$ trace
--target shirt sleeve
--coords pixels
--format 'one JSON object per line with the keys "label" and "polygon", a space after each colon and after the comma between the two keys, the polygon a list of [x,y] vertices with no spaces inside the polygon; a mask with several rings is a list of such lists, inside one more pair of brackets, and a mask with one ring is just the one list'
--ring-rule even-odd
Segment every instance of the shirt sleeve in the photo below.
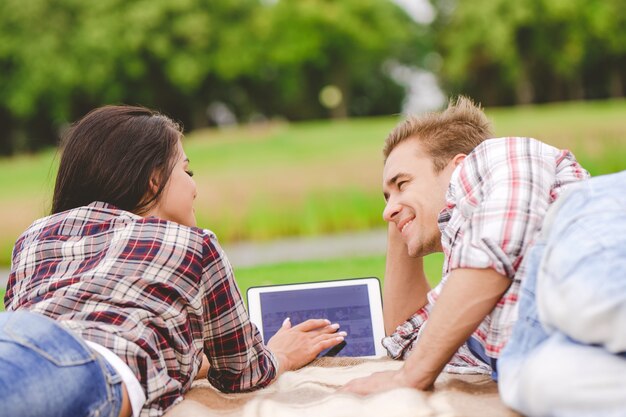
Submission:
{"label": "shirt sleeve", "polygon": [[225,254],[217,242],[215,235],[209,233],[206,238],[205,245],[207,252],[205,258],[205,267],[203,278],[206,292],[203,300],[205,328],[204,335],[204,350],[211,365],[208,372],[208,381],[222,392],[240,392],[261,388],[269,384],[275,378],[278,366],[274,355],[265,347],[258,329],[250,321],[239,290],[234,279],[232,268]]}
{"label": "shirt sleeve", "polygon": [[535,141],[524,138],[507,138],[488,146],[480,147],[466,158],[460,167],[453,173],[449,195],[456,205],[450,221],[459,231],[451,247],[449,261],[449,270],[460,268],[491,268],[512,279],[518,268],[528,247],[541,227],[544,215],[550,203],[557,170],[558,150]]}
{"label": "shirt sleeve", "polygon": [[427,321],[433,305],[429,302],[422,307],[406,321],[398,326],[392,334],[383,338],[381,342],[383,346],[387,351],[390,358],[403,360],[406,359],[410,354],[419,335],[422,328]]}

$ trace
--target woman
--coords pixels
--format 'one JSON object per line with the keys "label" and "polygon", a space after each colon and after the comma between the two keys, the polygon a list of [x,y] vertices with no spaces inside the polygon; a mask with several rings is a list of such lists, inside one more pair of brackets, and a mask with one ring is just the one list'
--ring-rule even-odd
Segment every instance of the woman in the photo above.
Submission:
{"label": "woman", "polygon": [[303,366],[325,349],[341,342],[345,334],[325,320],[311,320],[292,328],[288,321],[265,347],[255,326],[249,321],[229,263],[212,232],[196,228],[193,204],[197,191],[182,145],[181,127],[162,115],[141,107],[109,106],[92,111],[71,128],[65,139],[53,197],[52,215],[34,222],[16,242],[5,302],[7,313],[0,314],[0,404],[4,414],[14,416],[79,416],[83,415],[126,416],[160,416],[183,397],[195,377],[200,377],[204,354],[210,363],[206,375],[213,385],[226,393],[265,387],[282,372]]}

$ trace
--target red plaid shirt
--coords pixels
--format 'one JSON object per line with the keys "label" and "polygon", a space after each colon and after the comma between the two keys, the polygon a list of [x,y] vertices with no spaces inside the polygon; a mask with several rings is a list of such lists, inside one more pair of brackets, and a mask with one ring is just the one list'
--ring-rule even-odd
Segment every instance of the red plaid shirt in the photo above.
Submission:
{"label": "red plaid shirt", "polygon": [[159,416],[181,399],[190,386],[201,365],[201,353],[205,352],[211,364],[207,379],[216,387],[225,392],[242,391],[263,387],[274,379],[277,367],[275,359],[264,345],[256,327],[250,322],[234,278],[231,266],[212,232],[154,218],[144,218],[103,203],[97,203],[60,213],[38,220],[18,239],[13,252],[12,267],[5,299],[6,310],[27,309],[53,318],[67,329],[111,350],[129,365],[145,391],[147,399],[140,416]]}
{"label": "red plaid shirt", "polygon": [[[447,207],[439,214],[439,225],[442,235],[442,245],[445,256],[442,281],[428,294],[428,303],[383,342],[392,357],[405,357],[410,351],[419,334],[451,271],[458,268],[491,268],[513,280],[510,287],[493,310],[481,323],[472,336],[482,347],[488,357],[496,359],[507,342],[517,315],[517,303],[520,284],[527,272],[523,262],[524,256],[540,230],[547,210],[567,185],[588,178],[589,174],[578,163],[568,150],[560,150],[530,138],[512,137],[487,140],[475,148],[453,172],[446,197]],[[470,368],[489,370],[469,352],[467,345],[463,345],[448,365],[446,371],[463,372]]]}

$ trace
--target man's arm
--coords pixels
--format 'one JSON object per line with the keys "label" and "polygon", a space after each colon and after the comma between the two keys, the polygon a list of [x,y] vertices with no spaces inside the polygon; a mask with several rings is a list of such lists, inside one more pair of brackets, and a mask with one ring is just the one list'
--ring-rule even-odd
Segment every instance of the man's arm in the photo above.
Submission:
{"label": "man's arm", "polygon": [[427,294],[430,290],[424,271],[422,258],[413,258],[409,257],[405,243],[403,242],[395,224],[391,223],[388,229],[388,241],[386,262],[385,279],[383,291],[383,307],[385,331],[387,335],[393,334],[396,328],[427,303]]}
{"label": "man's arm", "polygon": [[427,324],[413,351],[400,371],[376,373],[368,377],[354,380],[347,384],[342,390],[363,394],[382,391],[398,387],[412,387],[420,389],[430,388],[443,368],[459,348],[469,337],[482,321],[493,309],[511,283],[509,279],[492,269],[471,269],[463,268],[452,271],[431,313]]}

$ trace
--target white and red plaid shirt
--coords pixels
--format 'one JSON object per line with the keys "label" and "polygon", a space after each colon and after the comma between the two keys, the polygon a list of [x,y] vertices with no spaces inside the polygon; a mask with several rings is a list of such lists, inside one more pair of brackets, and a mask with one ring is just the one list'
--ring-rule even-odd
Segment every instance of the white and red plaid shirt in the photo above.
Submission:
{"label": "white and red plaid shirt", "polygon": [[[458,268],[493,269],[512,280],[511,285],[492,311],[480,324],[471,337],[479,345],[488,359],[497,359],[509,338],[513,325],[517,318],[517,303],[520,284],[526,274],[524,256],[538,235],[548,208],[557,199],[564,187],[589,177],[588,172],[581,167],[569,151],[558,149],[531,138],[510,137],[487,140],[475,148],[453,172],[446,197],[446,206],[439,215],[439,227],[441,231],[444,260],[442,280],[428,295],[428,303],[398,328],[395,333],[382,341],[393,358],[405,358],[410,352],[428,318],[429,313],[445,285],[450,272]],[[465,342],[444,370],[450,372],[490,372],[490,366],[476,357]]]}

